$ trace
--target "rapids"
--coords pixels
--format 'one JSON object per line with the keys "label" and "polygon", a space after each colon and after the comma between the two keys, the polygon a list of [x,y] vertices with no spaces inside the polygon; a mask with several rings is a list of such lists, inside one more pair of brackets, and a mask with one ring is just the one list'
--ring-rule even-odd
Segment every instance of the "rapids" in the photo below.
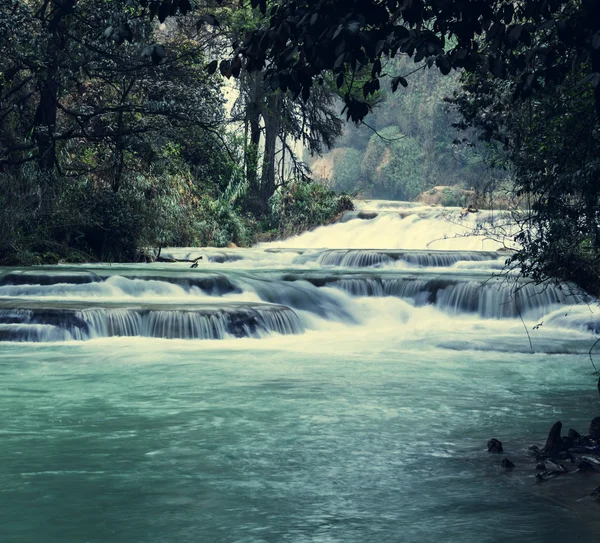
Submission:
{"label": "rapids", "polygon": [[[399,202],[372,201],[345,215],[340,222],[290,239],[249,249],[173,248],[162,252],[180,259],[202,257],[196,270],[183,263],[67,265],[24,269],[0,268],[0,352],[3,461],[0,465],[1,540],[30,542],[363,541],[573,541],[592,537],[598,527],[594,505],[577,501],[600,484],[596,478],[573,475],[536,486],[526,456],[527,445],[541,441],[555,419],[584,433],[597,408],[588,353],[600,329],[597,302],[570,285],[535,285],[511,272],[502,273],[513,239],[508,216],[485,211],[461,217],[460,211]],[[484,449],[488,438],[500,437],[517,468],[508,475]]]}

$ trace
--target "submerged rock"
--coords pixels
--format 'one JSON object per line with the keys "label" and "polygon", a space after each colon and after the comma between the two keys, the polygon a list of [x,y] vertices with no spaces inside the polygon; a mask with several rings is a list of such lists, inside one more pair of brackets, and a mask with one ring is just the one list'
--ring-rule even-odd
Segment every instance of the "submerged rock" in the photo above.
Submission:
{"label": "submerged rock", "polygon": [[591,463],[586,460],[583,460],[579,462],[578,467],[576,471],[578,473],[585,473],[596,472],[595,468]]}
{"label": "submerged rock", "polygon": [[589,435],[592,439],[599,440],[600,440],[600,417],[596,417],[591,421],[589,429]]}
{"label": "submerged rock", "polygon": [[529,456],[536,457],[540,454],[540,450],[538,446],[533,445],[528,448],[528,452]]}
{"label": "submerged rock", "polygon": [[577,431],[573,429],[569,429],[567,437],[570,443],[569,447],[571,447],[580,444],[581,439],[582,437]]}
{"label": "submerged rock", "polygon": [[370,220],[374,219],[378,216],[378,212],[360,211],[362,212],[358,212],[357,217],[359,219],[366,220]]}
{"label": "submerged rock", "polygon": [[512,470],[514,467],[515,469],[515,464],[508,459],[509,458],[504,458],[501,462],[501,467],[506,469],[508,470]]}
{"label": "submerged rock", "polygon": [[56,271],[40,272],[20,271],[12,271],[0,277],[0,286],[33,285],[49,286],[63,283],[68,284],[86,284],[104,281],[99,276],[92,272],[80,272],[74,271],[70,272]]}
{"label": "submerged rock", "polygon": [[243,256],[224,253],[216,254],[208,256],[208,262],[219,263],[234,262],[242,260]]}
{"label": "submerged rock", "polygon": [[562,464],[560,464],[557,469],[544,471],[536,474],[535,477],[536,481],[543,482],[550,479],[555,478],[561,475],[569,473],[568,469]]}
{"label": "submerged rock", "polygon": [[503,452],[503,448],[502,444],[498,439],[494,438],[491,438],[487,443],[488,452],[491,453],[501,453]]}
{"label": "submerged rock", "polygon": [[561,436],[562,423],[558,420],[551,428],[548,435],[545,445],[540,454],[550,457],[557,457],[562,450],[563,450],[563,446]]}
{"label": "submerged rock", "polygon": [[558,453],[557,458],[563,460],[567,460],[571,462],[575,462],[575,457],[567,450],[562,450],[562,451]]}
{"label": "submerged rock", "polygon": [[181,306],[165,304],[130,305],[126,304],[104,306],[100,304],[80,309],[75,301],[72,307],[53,307],[53,301],[29,303],[27,309],[2,307],[16,302],[0,300],[0,316],[4,322],[0,324],[0,341],[63,341],[67,339],[84,340],[99,337],[119,337],[134,336],[173,339],[223,339],[227,337],[259,337],[264,333],[299,334],[304,332],[304,327],[295,312],[287,306],[259,303],[194,304]]}

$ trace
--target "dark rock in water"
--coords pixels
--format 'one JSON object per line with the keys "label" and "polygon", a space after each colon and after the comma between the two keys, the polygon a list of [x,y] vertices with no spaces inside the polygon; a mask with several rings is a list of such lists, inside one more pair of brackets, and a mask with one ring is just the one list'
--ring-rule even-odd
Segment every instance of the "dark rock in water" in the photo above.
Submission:
{"label": "dark rock in water", "polygon": [[557,456],[559,459],[564,460],[568,460],[572,462],[575,462],[575,458],[568,450],[564,450],[560,452],[559,452]]}
{"label": "dark rock in water", "polygon": [[510,470],[514,468],[515,468],[515,464],[508,459],[506,458],[504,458],[501,462],[501,467]]}
{"label": "dark rock in water", "polygon": [[502,444],[498,439],[492,438],[487,442],[488,452],[493,453],[501,453],[503,452],[503,448]]}
{"label": "dark rock in water", "polygon": [[578,469],[575,471],[578,473],[585,473],[596,472],[595,468],[591,463],[586,460],[581,460],[578,465]]}
{"label": "dark rock in water", "polygon": [[538,482],[542,482],[550,479],[555,478],[561,475],[569,473],[568,469],[564,465],[560,464],[557,469],[549,471],[544,471],[535,475],[535,477]]}
{"label": "dark rock in water", "polygon": [[75,312],[70,310],[51,309],[39,310],[33,311],[29,321],[34,324],[42,324],[51,325],[68,330],[80,329],[86,333],[89,331],[89,325],[84,319]]}
{"label": "dark rock in water", "polygon": [[587,436],[581,436],[570,449],[571,452],[578,453],[588,453],[593,452],[593,448],[594,449],[599,447],[596,441]]}
{"label": "dark rock in water", "polygon": [[248,312],[244,314],[231,313],[228,318],[227,329],[228,333],[236,338],[251,337],[256,335],[257,331],[261,329],[258,315]]}
{"label": "dark rock in water", "polygon": [[577,431],[573,429],[569,429],[568,434],[568,436],[567,436],[571,443],[570,447],[577,445],[579,445],[582,437]]}
{"label": "dark rock in water", "polygon": [[217,254],[208,256],[208,262],[218,263],[235,262],[244,259],[240,256],[231,254],[223,253],[221,254]]}
{"label": "dark rock in water", "polygon": [[6,274],[0,278],[0,286],[9,285],[38,285],[47,286],[64,283],[71,284],[85,284],[104,281],[99,276],[92,272],[47,272],[49,273],[39,272],[34,273],[26,272],[19,272],[15,271]]}
{"label": "dark rock in water", "polygon": [[596,417],[591,421],[589,429],[589,435],[592,439],[599,440],[600,440],[600,417]]}
{"label": "dark rock in water", "polygon": [[20,324],[25,322],[28,316],[23,314],[15,313],[13,314],[0,314],[0,324]]}
{"label": "dark rock in water", "polygon": [[362,211],[358,213],[357,218],[359,219],[366,220],[370,220],[374,219],[379,215],[377,214],[379,213],[375,212]]}
{"label": "dark rock in water", "polygon": [[590,494],[590,499],[591,497],[593,501],[600,502],[600,487],[595,488]]}
{"label": "dark rock in water", "polygon": [[538,463],[537,462],[536,469],[538,471],[546,471],[547,469],[547,465],[542,462]]}
{"label": "dark rock in water", "polygon": [[257,337],[264,333],[296,334],[304,331],[303,327],[296,314],[288,307],[269,304],[229,304],[224,306],[173,309],[159,305],[142,307],[136,306],[100,306],[83,309],[50,307],[40,302],[40,307],[21,308],[2,308],[0,300],[0,316],[10,322],[0,325],[0,341],[64,341],[68,339],[85,340],[94,337],[113,337],[140,336],[170,339],[222,339],[227,336],[240,337]]}
{"label": "dark rock in water", "polygon": [[545,445],[540,454],[552,457],[556,457],[563,450],[563,446],[561,438],[562,423],[558,420],[552,427],[549,432]]}
{"label": "dark rock in water", "polygon": [[528,448],[528,454],[531,456],[536,457],[540,454],[540,450],[538,446],[533,445]]}
{"label": "dark rock in water", "polygon": [[561,445],[563,450],[567,450],[574,445],[574,443],[572,439],[567,436],[562,436],[561,439]]}

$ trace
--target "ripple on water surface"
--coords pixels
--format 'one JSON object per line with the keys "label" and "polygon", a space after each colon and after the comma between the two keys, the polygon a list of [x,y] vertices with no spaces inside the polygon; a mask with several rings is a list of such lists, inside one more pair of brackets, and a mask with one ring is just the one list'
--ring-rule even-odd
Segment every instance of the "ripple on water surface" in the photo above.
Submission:
{"label": "ripple on water surface", "polygon": [[[236,542],[533,542],[594,541],[600,531],[596,504],[579,500],[600,484],[596,475],[571,474],[537,486],[526,446],[540,443],[555,419],[584,433],[598,406],[587,354],[600,327],[593,309],[556,287],[539,290],[518,280],[495,285],[490,274],[502,260],[497,243],[463,235],[465,230],[497,219],[491,212],[448,222],[447,211],[402,203],[371,202],[345,221],[280,243],[249,249],[173,249],[176,258],[204,257],[193,271],[186,263],[0,270],[0,334],[12,327],[34,326],[45,342],[20,344],[0,341],[0,434],[3,456],[0,466],[0,541],[29,543]],[[185,332],[207,305],[246,312],[248,319],[235,321],[228,333],[202,335]],[[507,473],[500,468],[501,457],[488,454],[485,445],[490,437],[500,438],[517,468]],[[106,331],[75,338],[71,328]],[[270,329],[258,332],[258,310]],[[156,332],[142,320],[154,312]],[[121,327],[127,334],[107,333]]]}

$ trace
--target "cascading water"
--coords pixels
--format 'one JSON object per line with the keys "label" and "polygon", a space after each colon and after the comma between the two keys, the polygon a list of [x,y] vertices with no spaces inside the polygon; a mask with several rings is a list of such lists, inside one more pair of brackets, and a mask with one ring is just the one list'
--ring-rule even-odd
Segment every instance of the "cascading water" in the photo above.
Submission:
{"label": "cascading water", "polygon": [[[570,285],[537,285],[511,272],[500,273],[510,253],[512,238],[508,215],[484,211],[472,213],[400,202],[371,201],[334,224],[290,239],[249,249],[175,248],[161,252],[179,259],[200,259],[197,270],[184,263],[42,267],[0,270],[0,357],[5,395],[0,400],[4,459],[1,468],[5,541],[337,541],[529,541],[541,542],[587,538],[597,529],[581,504],[574,513],[571,504],[595,486],[591,476],[578,486],[564,481],[560,494],[537,485],[525,470],[526,448],[558,418],[583,431],[590,420],[589,351],[600,328],[596,302]],[[501,437],[518,468],[509,477],[484,450],[489,437]]]}

